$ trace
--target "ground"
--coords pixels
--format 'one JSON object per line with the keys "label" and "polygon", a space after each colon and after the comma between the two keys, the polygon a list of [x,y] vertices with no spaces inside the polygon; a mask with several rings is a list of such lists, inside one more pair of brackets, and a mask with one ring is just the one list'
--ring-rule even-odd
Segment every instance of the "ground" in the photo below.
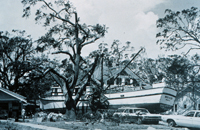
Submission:
{"label": "ground", "polygon": [[0,130],[42,130],[40,129],[39,129],[28,126],[19,125],[9,121],[9,122],[0,121]]}
{"label": "ground", "polygon": [[68,130],[98,130],[132,130],[143,130],[141,129],[148,130],[169,130],[186,130],[185,128],[177,127],[169,127],[165,124],[161,123],[158,125],[143,124],[141,125],[125,123],[119,123],[107,122],[103,123],[91,122],[90,123],[84,122],[78,122],[80,121],[73,122],[59,121],[53,122],[47,121],[39,123],[32,121],[26,122],[24,123],[31,125],[29,126],[25,126],[23,125],[19,122],[9,122],[11,121],[3,122],[1,120],[0,125],[0,130],[42,130],[37,128],[31,128],[34,127],[30,124],[40,125],[44,125],[46,126],[60,128]]}

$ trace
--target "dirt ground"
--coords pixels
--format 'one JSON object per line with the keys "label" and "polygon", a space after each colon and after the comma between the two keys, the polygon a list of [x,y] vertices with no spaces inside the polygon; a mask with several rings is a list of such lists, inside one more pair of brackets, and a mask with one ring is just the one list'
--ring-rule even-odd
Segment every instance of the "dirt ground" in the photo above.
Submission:
{"label": "dirt ground", "polygon": [[102,123],[94,122],[86,123],[88,122],[67,122],[65,121],[51,122],[48,121],[46,122],[37,123],[37,124],[49,126],[51,127],[55,127],[70,130],[96,130],[94,129],[103,130],[143,130],[141,129],[147,130],[145,129],[152,130],[154,129],[159,130],[186,130],[185,128],[177,127],[173,128],[166,126],[168,125],[162,124],[154,125],[148,124],[136,125],[138,124],[121,123],[107,122]]}
{"label": "dirt ground", "polygon": [[20,125],[10,122],[0,122],[0,130],[40,130],[42,129],[33,128],[29,126],[24,126]]}
{"label": "dirt ground", "polygon": [[[68,130],[156,130],[187,130],[187,129],[179,127],[173,127],[173,128],[166,126],[168,125],[162,124],[154,125],[148,124],[136,125],[138,124],[120,123],[120,124],[112,122],[106,122],[102,123],[94,122],[89,123],[85,122],[70,122],[62,121],[52,122],[48,121],[39,123],[30,121],[26,123],[31,123],[40,125],[44,125],[46,126],[60,128]],[[41,129],[24,126],[14,123],[14,124],[11,122],[4,123],[6,122],[0,122],[0,130],[41,130]]]}
{"label": "dirt ground", "polygon": [[97,129],[106,130],[134,130],[132,129],[136,130],[147,129],[148,127],[152,127],[153,128],[167,130],[167,129],[171,130],[172,129],[166,126],[158,125],[144,125],[130,124],[126,123],[128,124],[119,124],[111,122],[101,123],[94,123],[78,122],[64,122],[60,121],[62,122],[43,122],[40,124],[49,126],[54,127],[58,127],[63,129],[76,130],[93,130]]}

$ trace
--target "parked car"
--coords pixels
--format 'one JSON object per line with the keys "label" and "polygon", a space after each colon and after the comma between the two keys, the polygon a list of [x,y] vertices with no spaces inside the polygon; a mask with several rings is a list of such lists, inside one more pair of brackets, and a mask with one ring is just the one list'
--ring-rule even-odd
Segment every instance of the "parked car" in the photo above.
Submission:
{"label": "parked car", "polygon": [[163,121],[168,123],[168,125],[172,127],[174,126],[178,126],[191,127],[200,128],[200,110],[192,110],[190,111],[189,111],[185,113],[182,115],[162,115],[162,119]]}
{"label": "parked car", "polygon": [[147,123],[158,124],[159,122],[160,120],[161,122],[161,115],[157,114],[151,114],[147,109],[143,108],[138,108],[128,107],[124,107],[122,108],[118,108],[118,110],[112,115],[115,116],[120,116],[118,117],[123,118],[131,122],[136,122],[138,124]]}
{"label": "parked car", "polygon": [[7,119],[8,117],[8,112],[7,114],[6,110],[0,110],[0,119]]}

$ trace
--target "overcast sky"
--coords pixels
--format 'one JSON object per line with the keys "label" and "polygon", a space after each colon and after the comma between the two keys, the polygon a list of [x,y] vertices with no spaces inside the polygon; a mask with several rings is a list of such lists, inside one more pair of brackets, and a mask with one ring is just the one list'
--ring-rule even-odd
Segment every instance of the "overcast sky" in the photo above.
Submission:
{"label": "overcast sky", "polygon": [[[155,58],[159,55],[167,53],[163,50],[160,50],[158,45],[156,45],[156,38],[155,36],[158,31],[156,27],[156,20],[159,18],[164,17],[164,13],[165,9],[171,9],[175,11],[191,8],[192,6],[197,7],[200,5],[200,1],[196,0],[75,0],[71,1],[75,6],[81,21],[81,23],[84,23],[93,25],[98,23],[100,24],[104,24],[109,27],[108,32],[104,38],[100,39],[94,44],[89,45],[84,51],[83,55],[87,55],[89,51],[87,50],[97,49],[97,45],[102,42],[108,43],[109,45],[115,40],[120,40],[121,43],[125,43],[126,41],[130,41],[132,46],[134,46],[136,51],[142,46],[146,48],[147,54],[148,57]],[[1,7],[0,10],[0,31],[7,31],[11,32],[12,29],[17,29],[24,30],[34,38],[32,39],[36,39],[45,33],[45,29],[40,25],[35,24],[33,13],[32,11],[32,16],[28,19],[22,18],[23,10],[23,5],[21,4],[21,0],[0,0]],[[172,53],[171,51],[166,54]]]}

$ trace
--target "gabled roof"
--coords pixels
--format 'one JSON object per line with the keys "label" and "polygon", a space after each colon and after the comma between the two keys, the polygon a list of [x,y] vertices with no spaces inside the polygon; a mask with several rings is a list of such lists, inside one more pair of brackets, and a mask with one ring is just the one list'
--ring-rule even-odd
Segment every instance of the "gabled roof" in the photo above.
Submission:
{"label": "gabled roof", "polygon": [[23,96],[13,92],[7,89],[0,87],[0,91],[1,91],[19,100],[25,103],[27,103],[27,101],[25,99],[27,98]]}
{"label": "gabled roof", "polygon": [[121,72],[121,73],[125,73],[124,72],[128,75],[126,76],[130,76],[130,78],[134,78],[136,81],[145,83],[146,82],[135,73],[132,71],[134,70],[132,70],[128,67],[126,67],[123,71],[124,66],[122,66],[118,68],[114,67],[116,68],[112,68],[111,72],[113,76],[115,76]]}
{"label": "gabled roof", "polygon": [[[92,78],[99,80],[100,82],[101,78],[101,74],[102,70],[101,71],[101,66],[99,66],[101,65],[97,66],[92,76],[94,77]],[[103,77],[104,81],[105,79],[109,79],[112,75],[111,71],[108,67],[104,65],[103,68]]]}
{"label": "gabled roof", "polygon": [[[103,73],[104,77],[103,75],[104,82],[105,82],[111,78],[112,77],[114,77],[118,75],[118,74],[120,75],[124,75],[124,76],[126,75],[131,77],[129,78],[132,78],[139,82],[141,82],[145,83],[145,81],[141,78],[128,67],[126,67],[123,71],[124,66],[118,66],[110,68],[109,68],[104,65],[103,69]],[[94,78],[99,80],[100,82],[101,74],[101,68],[102,67],[98,66],[93,75]]]}

